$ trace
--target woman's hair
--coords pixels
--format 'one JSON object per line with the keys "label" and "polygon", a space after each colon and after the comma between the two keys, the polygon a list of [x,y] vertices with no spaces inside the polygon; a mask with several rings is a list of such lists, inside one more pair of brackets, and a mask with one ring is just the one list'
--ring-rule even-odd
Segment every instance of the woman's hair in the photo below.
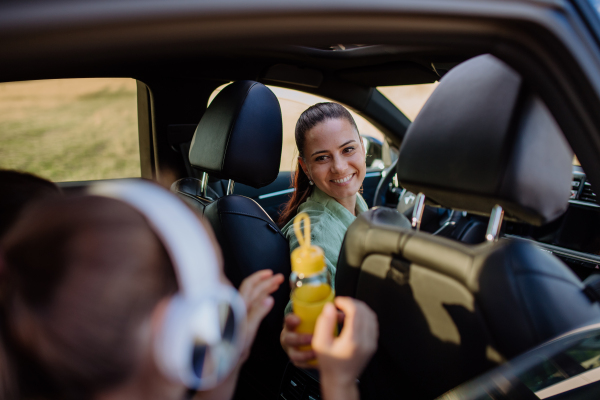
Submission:
{"label": "woman's hair", "polygon": [[[36,396],[63,398],[88,398],[101,391],[114,387],[128,379],[134,371],[142,353],[142,333],[159,301],[177,291],[177,283],[171,262],[163,246],[143,216],[129,205],[113,199],[89,196],[51,200],[33,205],[16,224],[6,237],[0,248],[0,298],[1,330],[0,357],[6,354],[5,365],[0,365],[0,398],[17,398]],[[45,379],[41,379],[32,372],[38,370]]]}
{"label": "woman's hair", "polygon": [[[295,129],[295,140],[299,155],[304,159],[304,146],[307,132],[323,121],[334,119],[344,119],[348,121],[358,134],[358,128],[350,112],[340,104],[329,102],[325,103],[318,103],[310,107],[301,114],[297,122]],[[284,206],[279,218],[278,222],[281,228],[296,215],[298,207],[309,197],[312,191],[312,187],[309,183],[309,178],[304,172],[298,161],[297,163],[296,170],[292,176],[292,186],[295,190],[290,199]]]}

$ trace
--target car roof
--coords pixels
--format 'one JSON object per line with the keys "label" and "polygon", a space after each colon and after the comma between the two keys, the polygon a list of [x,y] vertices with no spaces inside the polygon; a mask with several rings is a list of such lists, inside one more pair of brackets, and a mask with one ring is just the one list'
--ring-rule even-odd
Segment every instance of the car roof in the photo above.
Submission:
{"label": "car roof", "polygon": [[[436,64],[457,62],[482,53],[492,53],[517,70],[540,94],[550,109],[595,185],[600,186],[600,141],[589,138],[600,137],[600,58],[598,54],[599,21],[586,14],[585,0],[558,1],[544,0],[375,0],[368,2],[352,0],[309,0],[296,2],[224,0],[195,1],[177,0],[168,2],[144,0],[30,1],[5,1],[0,6],[0,81],[77,77],[125,76],[139,79],[169,77],[210,77],[212,68],[227,72],[227,80],[246,79],[235,71],[241,59],[248,66],[262,67],[292,60],[297,67],[333,65],[337,62],[352,64],[344,55],[360,54],[369,50],[342,51],[338,61],[333,61],[324,46],[348,43],[390,45],[392,62],[405,62],[412,67],[413,77],[422,66],[428,79]],[[325,51],[324,57],[309,57],[308,51]],[[365,55],[364,60],[370,62],[379,58]],[[353,78],[360,79],[366,74],[359,73]],[[310,50],[285,47],[301,46]],[[352,68],[363,68],[353,63]]]}

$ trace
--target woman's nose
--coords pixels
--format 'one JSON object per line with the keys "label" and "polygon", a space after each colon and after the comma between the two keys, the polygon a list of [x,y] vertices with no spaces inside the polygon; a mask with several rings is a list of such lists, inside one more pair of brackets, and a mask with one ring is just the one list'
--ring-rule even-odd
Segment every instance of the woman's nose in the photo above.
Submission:
{"label": "woman's nose", "polygon": [[347,166],[347,164],[346,159],[345,161],[343,157],[335,157],[332,166],[332,172],[335,173],[342,173],[346,170]]}

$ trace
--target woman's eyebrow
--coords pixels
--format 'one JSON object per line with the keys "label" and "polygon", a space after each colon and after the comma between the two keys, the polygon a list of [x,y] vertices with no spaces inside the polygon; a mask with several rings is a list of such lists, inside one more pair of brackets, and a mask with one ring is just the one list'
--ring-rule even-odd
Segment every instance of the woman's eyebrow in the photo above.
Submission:
{"label": "woman's eyebrow", "polygon": [[321,151],[317,151],[312,154],[311,157],[317,154],[323,153],[327,153],[329,151],[325,150],[319,150]]}
{"label": "woman's eyebrow", "polygon": [[[339,148],[341,148],[353,142],[356,142],[356,140],[352,139],[339,146]],[[329,151],[325,150],[320,150],[311,154],[311,157],[317,154],[323,153],[327,153]]]}
{"label": "woman's eyebrow", "polygon": [[355,142],[357,141],[353,139],[351,140],[350,140],[339,146],[339,148],[341,148],[353,142]]}

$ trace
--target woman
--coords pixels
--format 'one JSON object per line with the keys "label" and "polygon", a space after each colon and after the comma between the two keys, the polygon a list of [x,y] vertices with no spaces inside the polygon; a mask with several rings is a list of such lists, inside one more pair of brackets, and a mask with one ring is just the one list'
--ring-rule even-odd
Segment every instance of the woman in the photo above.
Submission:
{"label": "woman", "polygon": [[[147,183],[135,183],[149,190],[132,190],[126,182],[111,189],[125,191],[129,199],[139,199],[154,211],[145,211],[111,192],[93,189],[96,195],[50,200],[36,205],[27,211],[8,234],[0,249],[0,267],[3,290],[0,304],[0,398],[121,399],[181,399],[189,397],[227,399],[232,396],[239,370],[249,350],[260,322],[274,304],[269,295],[282,283],[284,277],[260,270],[243,281],[239,295],[234,294],[230,303],[235,314],[237,304],[246,309],[245,323],[216,325],[228,327],[220,338],[241,338],[220,349],[214,357],[199,356],[196,350],[220,344],[218,335],[204,324],[190,323],[192,315],[208,322],[231,314],[205,314],[211,308],[199,308],[200,314],[185,315],[177,321],[177,305],[190,299],[189,306],[194,306],[206,291],[216,287],[216,297],[226,300],[225,292],[234,293],[233,288],[228,288],[222,271],[220,254],[209,232],[179,200],[164,190]],[[346,336],[334,339],[331,334],[336,315],[333,309],[319,321],[322,332],[315,344],[324,363],[332,372],[324,371],[327,390],[334,390],[326,399],[357,396],[351,377],[360,371],[374,350],[377,332],[365,330],[360,322],[373,317],[363,304],[346,298],[348,325]],[[193,341],[193,358],[190,353],[183,354],[183,366],[194,374],[217,376],[223,367],[231,373],[206,383],[212,390],[196,393],[190,392],[183,383],[188,376],[173,374],[173,361],[182,338],[178,323],[202,333],[205,342]],[[181,223],[168,210],[181,207],[192,217]],[[203,239],[188,243],[190,229]],[[221,364],[231,353],[236,356],[229,365]],[[182,268],[183,260],[192,261],[192,267]],[[362,335],[364,344],[352,345]],[[176,341],[168,342],[169,335],[174,333]],[[197,381],[195,387],[202,386],[205,381]],[[240,295],[243,303],[233,301]],[[351,361],[345,360],[352,349]],[[180,245],[197,253],[182,250]],[[229,337],[232,332],[243,332]]]}
{"label": "woman", "polygon": [[[321,247],[324,251],[327,267],[333,282],[339,254],[346,231],[358,214],[367,210],[367,204],[359,193],[366,173],[366,153],[355,122],[348,110],[336,103],[318,103],[304,111],[296,124],[295,137],[298,153],[298,164],[293,180],[295,191],[282,213],[279,222],[283,226],[282,231],[289,241],[291,252],[299,246],[293,227],[293,217],[301,211],[309,215],[311,223],[311,243]],[[291,314],[291,304],[288,304],[284,329],[281,336],[281,343],[293,363],[300,367],[308,367],[306,362],[316,356],[312,351],[299,351],[295,347],[310,343],[312,335],[297,335],[293,332],[300,321],[295,315]]]}
{"label": "woman", "polygon": [[323,248],[325,254],[327,267],[333,278],[343,238],[348,227],[360,213],[367,210],[367,204],[359,193],[366,173],[366,153],[356,125],[350,113],[341,105],[334,103],[318,103],[304,111],[296,124],[295,137],[299,155],[297,168],[293,179],[294,193],[282,212],[279,223],[284,226],[282,230],[290,242],[290,251],[299,246],[293,230],[292,221],[297,212],[305,212],[310,216],[312,237],[310,242]]}

